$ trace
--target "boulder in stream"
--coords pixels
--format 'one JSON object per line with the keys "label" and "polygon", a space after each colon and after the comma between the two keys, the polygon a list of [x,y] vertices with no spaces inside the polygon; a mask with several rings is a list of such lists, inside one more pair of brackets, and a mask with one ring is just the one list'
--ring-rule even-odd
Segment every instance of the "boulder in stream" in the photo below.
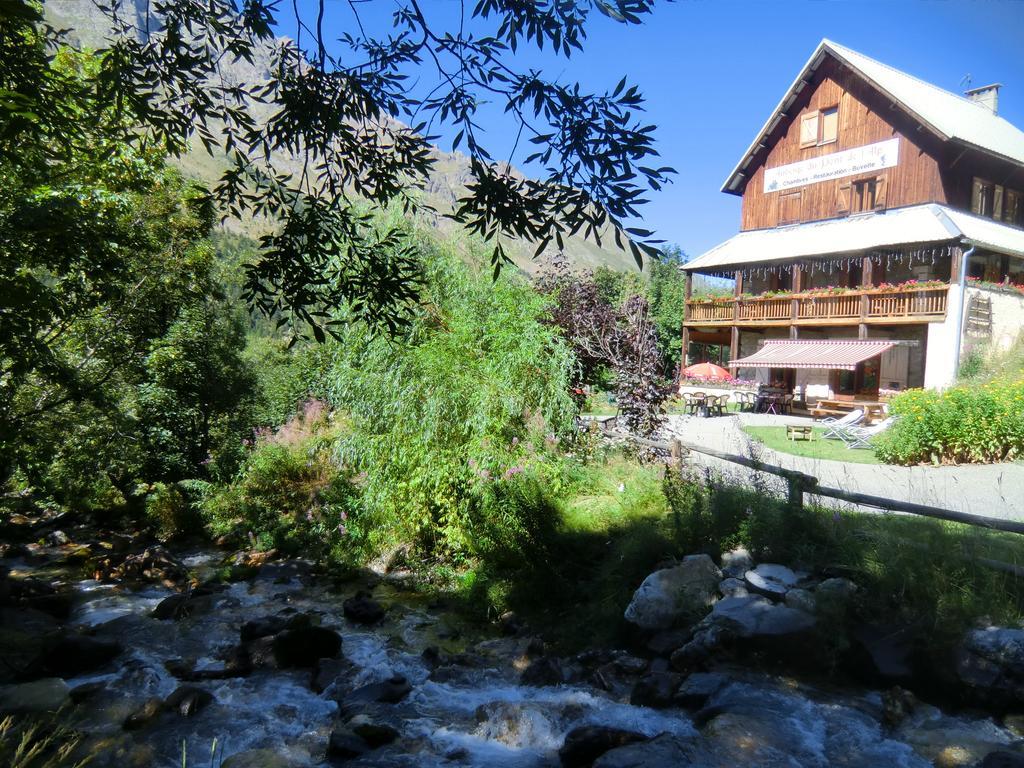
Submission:
{"label": "boulder in stream", "polygon": [[58,676],[66,679],[99,669],[121,654],[124,648],[118,641],[92,637],[85,635],[70,634],[64,636],[53,646],[44,652],[37,661],[37,665],[44,673]]}
{"label": "boulder in stream", "polygon": [[679,565],[657,571],[649,575],[635,592],[624,616],[627,621],[645,630],[659,630],[686,623],[693,623],[701,618],[716,598],[718,585],[722,578],[722,573],[707,554],[686,556]]}
{"label": "boulder in stream", "polygon": [[295,764],[282,755],[271,749],[263,749],[248,750],[231,755],[224,759],[221,768],[292,768]]}
{"label": "boulder in stream", "polygon": [[613,749],[600,756],[593,764],[593,768],[679,768],[698,765],[691,761],[693,754],[692,745],[666,732],[648,741],[631,744]]}
{"label": "boulder in stream", "polygon": [[657,672],[647,674],[637,681],[633,688],[630,698],[630,705],[658,708],[665,708],[673,705],[676,692],[682,679],[680,675],[670,672]]}
{"label": "boulder in stream", "polygon": [[163,703],[168,710],[176,712],[185,717],[190,717],[211,703],[214,698],[211,693],[199,687],[190,685],[179,686]]}
{"label": "boulder in stream", "polygon": [[395,704],[403,700],[412,691],[412,686],[403,675],[394,675],[389,679],[363,686],[353,691],[338,702],[341,709],[345,714],[356,714],[366,705],[376,703]]}
{"label": "boulder in stream", "polygon": [[316,626],[307,626],[284,631],[274,637],[272,647],[276,663],[283,668],[314,668],[321,658],[335,658],[341,650],[342,638],[337,632],[328,628]]}
{"label": "boulder in stream", "polygon": [[361,590],[354,596],[344,601],[343,606],[343,611],[346,618],[355,623],[365,625],[373,625],[383,620],[386,611],[382,604],[372,598],[368,592]]}
{"label": "boulder in stream", "polygon": [[760,596],[726,598],[717,603],[706,622],[726,628],[741,638],[752,638],[801,634],[810,631],[816,624],[814,616],[804,611],[784,605],[774,603]]}
{"label": "boulder in stream", "polygon": [[970,631],[966,634],[956,655],[956,677],[975,694],[988,699],[998,699],[1000,703],[1019,702],[1024,700],[1024,629],[991,627]]}
{"label": "boulder in stream", "polygon": [[563,768],[588,768],[600,757],[611,750],[630,744],[647,741],[648,737],[641,733],[607,726],[595,725],[585,725],[569,731],[558,754]]}
{"label": "boulder in stream", "polygon": [[19,713],[37,713],[58,711],[69,699],[69,687],[62,678],[45,678],[31,682],[0,686],[0,715]]}

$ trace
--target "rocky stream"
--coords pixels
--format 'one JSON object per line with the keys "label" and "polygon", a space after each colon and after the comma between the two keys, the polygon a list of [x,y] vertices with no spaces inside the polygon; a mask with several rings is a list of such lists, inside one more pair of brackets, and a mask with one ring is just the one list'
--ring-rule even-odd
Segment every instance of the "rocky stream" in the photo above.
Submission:
{"label": "rocky stream", "polygon": [[[973,671],[1002,696],[998,712],[977,709],[946,712],[899,687],[840,687],[738,661],[735,654],[717,652],[727,645],[771,641],[795,648],[817,621],[816,604],[854,591],[854,585],[736,559],[718,564],[702,554],[652,574],[638,591],[625,616],[637,627],[639,641],[631,650],[593,649],[572,657],[557,657],[515,620],[487,628],[467,623],[450,607],[404,589],[385,575],[338,584],[300,560],[262,562],[257,558],[223,579],[225,554],[214,550],[173,551],[111,534],[84,544],[51,525],[34,543],[4,545],[0,562],[0,640],[4,657],[0,713],[23,715],[53,711],[83,737],[97,768],[197,766],[256,768],[342,764],[369,766],[697,766],[701,767],[768,766],[1024,766],[1017,672],[1024,669],[1024,638],[1004,629],[998,656],[986,655],[985,636],[976,642]],[[687,629],[678,628],[679,595],[705,607],[706,616]]]}

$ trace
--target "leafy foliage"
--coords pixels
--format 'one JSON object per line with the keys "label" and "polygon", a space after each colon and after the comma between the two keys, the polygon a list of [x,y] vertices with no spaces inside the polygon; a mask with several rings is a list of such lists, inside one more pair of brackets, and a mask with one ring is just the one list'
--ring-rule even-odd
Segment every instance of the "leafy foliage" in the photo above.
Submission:
{"label": "leafy foliage", "polygon": [[945,391],[911,390],[897,396],[890,404],[890,413],[901,418],[876,441],[876,454],[885,462],[903,464],[934,463],[986,463],[1013,460],[1024,455],[1024,378],[992,380],[982,385],[958,386]]}
{"label": "leafy foliage", "polygon": [[613,373],[616,396],[624,426],[635,433],[645,437],[654,433],[660,424],[667,392],[662,379],[663,365],[658,348],[657,337],[647,301],[642,295],[633,295],[617,310],[601,294],[601,290],[592,275],[576,275],[562,271],[549,274],[541,284],[541,290],[555,298],[552,320],[568,341],[581,364],[582,383],[593,383],[600,366],[608,365]]}
{"label": "leafy foliage", "polygon": [[[400,241],[401,230],[380,231],[355,201],[415,207],[413,187],[426,181],[433,163],[429,125],[457,127],[454,143],[470,154],[468,193],[457,203],[455,218],[495,244],[491,258],[496,274],[505,260],[503,238],[522,238],[539,244],[538,253],[566,233],[583,232],[597,241],[606,225],[638,261],[655,246],[622,237],[648,238],[651,233],[622,224],[636,214],[645,190],[659,188],[673,171],[651,166],[653,127],[637,120],[644,98],[623,78],[613,90],[595,94],[513,66],[516,48],[526,41],[564,56],[583,47],[588,17],[594,9],[623,24],[637,24],[651,9],[651,0],[554,0],[538,3],[480,0],[452,30],[438,29],[417,0],[398,2],[390,24],[376,35],[364,25],[354,2],[339,53],[324,35],[325,15],[337,5],[318,0],[315,22],[292,4],[292,18],[271,0],[247,0],[239,10],[233,0],[161,0],[126,9],[121,3],[95,3],[110,25],[109,39],[98,53],[99,67],[71,80],[48,64],[45,48],[67,42],[67,36],[43,23],[34,0],[13,0],[0,15],[1,125],[0,162],[14,162],[29,147],[27,163],[38,167],[68,148],[88,146],[90,125],[107,117],[114,146],[156,146],[176,157],[194,140],[228,161],[210,199],[225,216],[265,218],[276,227],[260,240],[261,255],[247,268],[246,297],[263,311],[321,337],[332,327],[331,308],[346,302],[351,315],[395,332],[416,295],[414,253]],[[537,151],[525,159],[546,167],[542,181],[519,178],[487,149],[476,117],[480,104],[498,102]],[[293,39],[275,39],[274,27],[290,20],[298,31]],[[301,171],[287,172],[274,165],[277,157],[297,158]],[[96,264],[93,272],[109,271],[112,265]],[[255,62],[270,61],[266,73]]]}
{"label": "leafy foliage", "polygon": [[550,448],[571,428],[575,410],[568,395],[568,374],[573,360],[555,330],[540,322],[548,303],[523,282],[511,279],[493,286],[484,276],[474,275],[450,254],[424,244],[427,301],[403,336],[393,341],[375,336],[363,325],[346,325],[340,342],[328,346],[331,359],[326,379],[328,399],[347,416],[348,427],[339,437],[337,449],[339,460],[359,474],[365,517],[354,524],[378,546],[395,541],[414,541],[422,552],[457,559],[475,550],[475,533],[483,522],[480,500],[491,483],[531,470],[557,484],[559,465]]}

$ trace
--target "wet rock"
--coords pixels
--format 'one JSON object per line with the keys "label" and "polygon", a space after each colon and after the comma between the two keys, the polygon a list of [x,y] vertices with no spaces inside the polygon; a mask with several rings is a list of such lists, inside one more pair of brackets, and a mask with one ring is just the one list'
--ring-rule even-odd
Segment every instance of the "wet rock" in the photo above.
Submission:
{"label": "wet rock", "polygon": [[236,753],[226,758],[221,765],[221,768],[293,768],[294,764],[286,758],[271,749],[255,749]]}
{"label": "wet rock", "polygon": [[809,591],[803,589],[795,588],[788,591],[785,595],[784,602],[786,606],[803,611],[809,614],[813,614],[816,609],[816,604],[815,595]]}
{"label": "wet rock", "polygon": [[142,729],[157,718],[163,711],[163,701],[157,697],[152,697],[145,702],[140,708],[130,714],[123,723],[124,730],[132,731]]}
{"label": "wet rock", "polygon": [[335,730],[330,733],[327,749],[327,757],[334,760],[346,760],[359,757],[369,751],[366,742],[356,735],[346,730]]}
{"label": "wet rock", "polygon": [[40,668],[46,673],[65,678],[69,678],[99,669],[121,654],[123,647],[118,641],[96,638],[84,635],[68,635],[61,638],[54,646],[43,653],[38,662]]}
{"label": "wet rock", "polygon": [[365,625],[372,625],[382,621],[386,613],[385,608],[365,591],[359,591],[355,596],[344,601],[343,606],[343,611],[346,618],[355,623]]}
{"label": "wet rock", "polygon": [[375,749],[393,742],[400,736],[399,731],[390,725],[375,722],[364,715],[357,715],[347,723],[348,728],[369,746]]}
{"label": "wet rock", "polygon": [[170,711],[175,711],[182,716],[190,717],[211,703],[214,697],[210,692],[196,686],[185,685],[178,688],[168,696],[163,705]]}
{"label": "wet rock", "polygon": [[671,654],[669,661],[672,668],[681,672],[689,672],[695,667],[702,665],[711,657],[719,651],[722,646],[734,641],[734,633],[728,628],[712,624],[704,623],[693,635],[692,639],[685,645]]}
{"label": "wet rock", "polygon": [[139,583],[161,583],[168,586],[179,586],[188,580],[188,569],[171,555],[164,547],[158,545],[147,548],[141,553],[127,555],[119,563],[109,557],[97,563],[95,578],[103,580],[113,579]]}
{"label": "wet rock", "polygon": [[311,677],[310,688],[317,693],[323,693],[338,685],[338,683],[348,678],[352,671],[352,665],[347,659],[341,658],[334,659],[321,659],[315,671]]}
{"label": "wet rock", "polygon": [[1017,752],[1012,752],[1003,750],[999,750],[986,755],[981,762],[979,768],[1024,768],[1024,754]]}
{"label": "wet rock", "polygon": [[854,628],[851,634],[854,646],[854,652],[850,657],[858,673],[873,682],[901,682],[909,680],[913,675],[913,660],[916,632],[910,627],[895,625],[863,624]]}
{"label": "wet rock", "polygon": [[72,593],[66,589],[59,589],[53,585],[40,579],[28,577],[20,579],[14,578],[4,579],[4,589],[7,593],[7,601],[22,607],[44,613],[61,620],[66,619],[70,614],[72,603]]}
{"label": "wet rock", "polygon": [[46,543],[51,546],[62,546],[69,543],[69,538],[65,532],[59,529],[51,532],[45,538]]}
{"label": "wet rock", "polygon": [[510,636],[519,635],[524,629],[524,625],[516,613],[512,611],[506,611],[499,616],[498,623],[499,627],[503,634]]}
{"label": "wet rock", "polygon": [[625,613],[625,620],[645,630],[666,629],[679,624],[692,623],[702,617],[716,598],[718,585],[723,575],[708,555],[689,555],[677,566],[660,570],[650,574],[636,591]]}
{"label": "wet rock", "polygon": [[916,698],[911,692],[897,686],[886,691],[882,694],[883,720],[888,726],[895,727],[902,723],[915,709],[919,703]]}
{"label": "wet rock", "polygon": [[253,668],[277,668],[278,665],[274,651],[274,644],[275,638],[272,636],[265,636],[244,644],[243,648],[248,660],[249,665]]}
{"label": "wet rock", "polygon": [[671,672],[649,673],[636,682],[630,697],[630,704],[637,706],[642,706],[654,708],[665,708],[673,705],[676,692],[682,679],[680,675]]}
{"label": "wet rock", "polygon": [[68,701],[70,692],[64,680],[60,678],[46,678],[26,683],[0,686],[0,714],[55,712]]}
{"label": "wet rock", "polygon": [[696,764],[690,761],[694,751],[691,745],[669,734],[663,734],[648,741],[631,744],[613,749],[600,756],[593,764],[593,768],[679,768]]}
{"label": "wet rock", "polygon": [[374,703],[396,704],[403,700],[412,690],[412,686],[403,675],[395,675],[387,680],[362,686],[348,694],[339,704],[344,713],[354,714],[364,705]]}
{"label": "wet rock", "polygon": [[524,669],[520,677],[520,683],[524,685],[542,687],[562,684],[566,679],[565,669],[558,657],[546,656],[534,660]]}
{"label": "wet rock", "polygon": [[281,668],[297,667],[314,668],[320,658],[335,658],[341,650],[342,642],[341,636],[335,631],[324,627],[308,626],[284,631],[274,637],[272,645],[274,658]]}
{"label": "wet rock", "polygon": [[69,693],[71,702],[75,704],[79,704],[87,701],[93,698],[100,693],[106,690],[106,684],[103,682],[92,682],[83,684],[71,689]]}
{"label": "wet rock", "polygon": [[649,638],[645,644],[649,651],[657,656],[666,656],[671,654],[675,650],[686,644],[689,640],[692,633],[690,629],[671,629],[657,631]]}
{"label": "wet rock", "polygon": [[742,578],[747,571],[754,568],[754,561],[749,551],[743,547],[737,547],[737,548],[723,554],[721,558],[721,569],[722,573],[729,577]]}
{"label": "wet rock", "polygon": [[1024,700],[1024,629],[990,627],[968,631],[957,652],[955,668],[958,679],[977,695],[996,698],[1001,702],[1019,702]]}
{"label": "wet rock", "polygon": [[806,575],[794,571],[784,566],[776,564],[762,564],[744,573],[744,580],[751,591],[775,600],[783,599],[787,591],[797,586]]}
{"label": "wet rock", "polygon": [[807,612],[771,602],[760,596],[743,597],[726,598],[717,603],[708,619],[710,623],[725,627],[741,638],[753,638],[771,636],[792,635],[806,633],[815,627],[815,618]]}
{"label": "wet rock", "polygon": [[729,577],[720,582],[719,587],[719,591],[723,597],[743,597],[749,594],[746,583],[739,578]]}
{"label": "wet rock", "polygon": [[278,615],[260,617],[243,623],[240,629],[240,639],[244,642],[248,642],[256,639],[273,635],[283,631],[288,628],[289,617]]}
{"label": "wet rock", "polygon": [[630,744],[647,741],[648,737],[638,732],[598,725],[589,725],[573,729],[566,735],[563,745],[559,751],[559,757],[563,768],[586,768],[592,765],[598,758],[611,750]]}
{"label": "wet rock", "polygon": [[154,618],[160,620],[178,620],[186,618],[193,614],[209,608],[212,603],[212,591],[205,590],[193,590],[178,594],[171,595],[161,601],[154,609],[150,615]]}
{"label": "wet rock", "polygon": [[718,673],[693,673],[686,678],[676,691],[675,698],[676,703],[684,707],[695,709],[705,706],[706,702],[729,682],[728,676]]}

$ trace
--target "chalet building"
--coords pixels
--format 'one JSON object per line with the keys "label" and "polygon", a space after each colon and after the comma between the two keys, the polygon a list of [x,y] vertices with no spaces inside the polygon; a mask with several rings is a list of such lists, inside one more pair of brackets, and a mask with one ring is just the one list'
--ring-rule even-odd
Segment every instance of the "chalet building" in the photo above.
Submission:
{"label": "chalet building", "polygon": [[[1024,326],[1024,132],[997,115],[998,84],[955,95],[827,40],[820,44],[724,184],[722,191],[742,197],[740,233],[683,266],[688,277],[683,333],[684,351],[694,342],[729,345],[731,368],[741,377],[779,383],[805,397],[876,398],[880,389],[947,386],[954,381],[960,360],[973,346],[1009,347]],[[689,293],[694,273],[734,279],[734,296],[697,300]]]}

